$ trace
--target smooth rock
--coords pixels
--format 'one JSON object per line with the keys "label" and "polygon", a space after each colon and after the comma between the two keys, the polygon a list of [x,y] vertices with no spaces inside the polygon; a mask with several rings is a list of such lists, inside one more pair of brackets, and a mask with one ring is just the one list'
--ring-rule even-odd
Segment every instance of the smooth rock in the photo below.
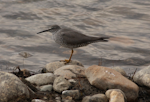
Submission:
{"label": "smooth rock", "polygon": [[71,86],[70,82],[62,77],[58,77],[56,78],[55,79],[53,85],[53,89],[57,92],[61,93],[62,91],[66,90]]}
{"label": "smooth rock", "polygon": [[25,102],[25,99],[29,98],[32,93],[29,91],[30,89],[16,76],[10,73],[0,71],[0,102],[11,102],[9,101],[13,102],[17,102],[14,100],[24,100]]}
{"label": "smooth rock", "polygon": [[62,97],[65,98],[68,96],[72,97],[72,99],[79,99],[80,98],[80,94],[79,90],[66,90],[62,92]]}
{"label": "smooth rock", "polygon": [[150,88],[150,66],[149,66],[145,68],[144,68],[137,72],[135,74],[133,78],[134,81],[141,86],[146,86]]}
{"label": "smooth rock", "polygon": [[93,85],[98,88],[101,89],[105,90],[112,89],[118,89],[122,90],[125,94],[128,100],[128,101],[132,101],[136,100],[137,96],[138,98],[139,87],[134,83],[125,77],[123,76],[118,72],[110,68],[103,67],[101,66],[94,65],[90,67],[85,70],[85,74],[89,81],[91,85]]}
{"label": "smooth rock", "polygon": [[118,67],[112,67],[112,69],[113,69],[120,73],[124,76],[126,77],[128,75],[126,73],[122,68]]}
{"label": "smooth rock", "polygon": [[126,98],[125,94],[119,89],[109,89],[111,90],[107,90],[105,94],[106,94],[106,95],[109,100],[109,102],[126,102],[127,99]]}
{"label": "smooth rock", "polygon": [[78,62],[80,61],[71,60],[70,63],[65,64],[65,62],[59,62],[61,61],[57,62],[53,62],[46,64],[46,67],[47,71],[52,72],[53,72],[57,69],[63,66],[68,65],[75,65],[82,66],[83,67],[82,63]]}
{"label": "smooth rock", "polygon": [[108,101],[106,96],[103,94],[96,94],[92,96],[85,96],[82,101],[83,102],[107,102]]}
{"label": "smooth rock", "polygon": [[73,85],[74,85],[78,82],[73,79],[69,79],[68,81]]}
{"label": "smooth rock", "polygon": [[25,84],[25,85],[29,87],[29,89],[30,89],[35,92],[37,92],[39,90],[35,87],[37,86],[35,86],[28,81],[21,77],[18,78]]}
{"label": "smooth rock", "polygon": [[58,69],[54,71],[54,75],[57,76],[61,76],[67,79],[69,79],[79,77],[83,77],[86,75],[84,74],[85,68],[77,65],[67,65],[62,67],[61,67]]}
{"label": "smooth rock", "polygon": [[37,74],[26,78],[26,80],[33,84],[35,84],[39,86],[48,84],[52,84],[54,80],[54,75],[51,73],[44,73],[40,74]]}
{"label": "smooth rock", "polygon": [[40,86],[40,91],[47,91],[51,92],[53,87],[52,85],[42,85],[44,86]]}
{"label": "smooth rock", "polygon": [[39,99],[34,99],[30,102],[46,102],[46,101]]}

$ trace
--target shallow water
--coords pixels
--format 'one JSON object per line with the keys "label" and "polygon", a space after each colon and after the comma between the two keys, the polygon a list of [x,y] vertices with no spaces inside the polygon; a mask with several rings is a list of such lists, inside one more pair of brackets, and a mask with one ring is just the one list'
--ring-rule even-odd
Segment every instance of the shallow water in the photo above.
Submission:
{"label": "shallow water", "polygon": [[[18,65],[22,68],[25,68],[32,70],[38,70],[45,66],[46,63],[52,62],[69,58],[70,54],[70,49],[65,48],[61,47],[54,42],[50,33],[45,33],[38,35],[36,33],[42,30],[47,29],[49,25],[57,24],[63,26],[71,28],[79,31],[87,35],[94,36],[106,36],[123,37],[127,39],[125,43],[115,42],[111,41],[107,43],[96,43],[88,45],[88,46],[75,49],[75,53],[72,58],[73,60],[77,60],[84,64],[85,67],[92,66],[90,65],[96,64],[98,65],[100,61],[103,66],[113,67],[115,66],[119,66],[123,68],[128,72],[133,72],[137,68],[139,69],[144,67],[150,65],[150,14],[150,0],[99,0],[40,0],[0,0],[0,66],[1,70],[8,70]],[[24,59],[24,67],[23,66],[23,58],[18,55],[18,53],[24,51],[25,51],[33,55],[32,57]],[[130,40],[131,42],[127,41]]]}

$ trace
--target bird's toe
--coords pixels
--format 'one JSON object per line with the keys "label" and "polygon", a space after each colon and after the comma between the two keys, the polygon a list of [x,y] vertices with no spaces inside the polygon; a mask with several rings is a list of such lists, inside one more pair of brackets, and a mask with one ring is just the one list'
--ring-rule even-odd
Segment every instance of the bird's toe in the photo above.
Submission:
{"label": "bird's toe", "polygon": [[71,61],[66,59],[64,60],[59,61],[61,62],[65,62],[65,64],[69,63]]}

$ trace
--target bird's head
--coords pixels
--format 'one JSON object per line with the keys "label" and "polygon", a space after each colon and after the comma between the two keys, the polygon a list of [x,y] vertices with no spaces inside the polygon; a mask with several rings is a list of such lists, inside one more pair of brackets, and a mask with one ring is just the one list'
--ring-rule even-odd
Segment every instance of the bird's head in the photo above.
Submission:
{"label": "bird's head", "polygon": [[50,25],[50,28],[46,30],[39,32],[37,34],[45,32],[51,32],[52,33],[57,31],[62,28],[59,27],[61,26],[56,25],[52,25],[51,27]]}

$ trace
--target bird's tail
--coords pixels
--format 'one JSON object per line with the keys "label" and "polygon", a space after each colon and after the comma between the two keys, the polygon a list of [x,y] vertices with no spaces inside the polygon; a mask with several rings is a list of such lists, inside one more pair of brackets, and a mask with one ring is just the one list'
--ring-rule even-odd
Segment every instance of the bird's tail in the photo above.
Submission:
{"label": "bird's tail", "polygon": [[135,42],[133,40],[127,37],[122,37],[124,36],[120,37],[102,37],[98,38],[98,41],[105,42],[111,41],[112,43],[112,41],[120,44],[129,45],[133,44]]}
{"label": "bird's tail", "polygon": [[110,37],[101,37],[97,40],[103,42],[108,42]]}

